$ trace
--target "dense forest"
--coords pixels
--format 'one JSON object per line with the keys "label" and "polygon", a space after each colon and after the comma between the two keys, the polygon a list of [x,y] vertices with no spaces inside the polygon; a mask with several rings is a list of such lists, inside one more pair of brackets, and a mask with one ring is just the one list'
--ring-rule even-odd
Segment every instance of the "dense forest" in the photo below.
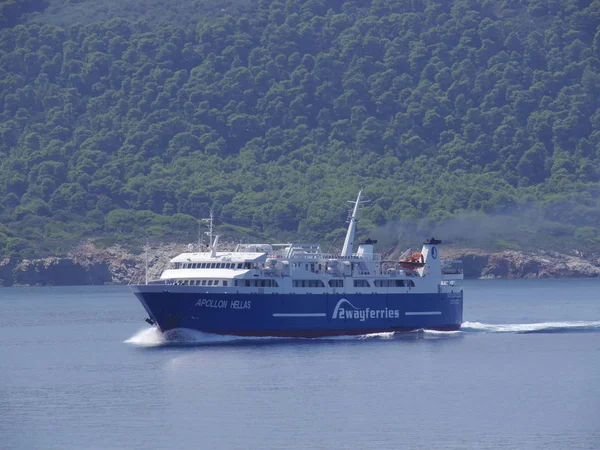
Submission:
{"label": "dense forest", "polygon": [[200,219],[213,210],[222,232],[236,239],[310,239],[332,244],[344,225],[348,206],[361,186],[372,204],[361,211],[361,231],[389,241],[418,239],[431,233],[460,245],[561,249],[600,252],[600,0],[306,0],[229,2],[219,10],[215,1],[145,2],[154,8],[137,18],[138,2],[98,2],[93,16],[77,5],[93,2],[48,0],[41,2],[10,0],[0,4],[0,257],[31,257],[64,252],[83,238],[96,237],[99,245],[145,239],[194,239]]}

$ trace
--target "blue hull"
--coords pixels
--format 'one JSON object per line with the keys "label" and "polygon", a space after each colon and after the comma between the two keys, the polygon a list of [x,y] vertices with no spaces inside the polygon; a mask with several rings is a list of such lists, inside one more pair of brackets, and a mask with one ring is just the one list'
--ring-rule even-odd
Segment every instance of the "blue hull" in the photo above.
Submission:
{"label": "blue hull", "polygon": [[172,287],[168,290],[154,286],[135,286],[133,291],[151,318],[163,332],[175,328],[185,328],[224,335],[255,336],[309,337],[364,334],[382,332],[409,331],[420,329],[451,331],[460,329],[462,321],[463,301],[463,292],[422,294],[251,294],[208,292],[201,292],[189,287]]}

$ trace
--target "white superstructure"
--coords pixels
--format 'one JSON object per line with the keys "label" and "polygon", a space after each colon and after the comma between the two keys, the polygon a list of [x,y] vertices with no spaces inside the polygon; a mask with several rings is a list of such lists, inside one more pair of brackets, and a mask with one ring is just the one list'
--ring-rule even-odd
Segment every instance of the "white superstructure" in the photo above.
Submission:
{"label": "white superstructure", "polygon": [[186,286],[199,292],[222,292],[296,294],[352,294],[425,293],[460,292],[463,276],[461,261],[440,261],[437,245],[441,242],[431,238],[424,243],[421,251],[404,260],[382,260],[381,255],[373,251],[376,241],[368,240],[358,244],[357,251],[353,252],[356,225],[358,218],[358,207],[361,201],[362,190],[355,201],[342,251],[338,254],[323,253],[318,244],[241,244],[233,251],[217,251],[218,237],[217,235],[207,251],[183,253],[172,259],[169,266],[162,274],[160,279],[149,283]]}

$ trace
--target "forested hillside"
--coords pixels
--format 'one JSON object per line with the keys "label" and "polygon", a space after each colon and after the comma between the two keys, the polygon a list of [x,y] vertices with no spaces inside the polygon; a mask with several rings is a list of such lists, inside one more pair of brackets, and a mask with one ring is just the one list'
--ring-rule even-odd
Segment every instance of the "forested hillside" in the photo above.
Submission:
{"label": "forested hillside", "polygon": [[[260,1],[200,17],[197,2],[181,3],[173,11],[186,16],[184,5],[191,7],[185,20],[164,14],[165,22],[104,17],[94,24],[74,14],[62,22],[56,19],[57,4],[51,0],[47,11],[36,12],[4,4],[0,35],[0,256],[24,257],[65,251],[82,237],[106,237],[132,243],[131,237],[158,239],[189,238],[197,233],[197,218],[206,216],[213,207],[218,223],[241,237],[250,228],[270,239],[304,238],[330,243],[344,226],[347,204],[362,185],[373,206],[363,209],[361,228],[396,239],[402,230],[421,236],[432,233],[466,246],[480,232],[481,246],[510,247],[519,244],[596,252],[600,246],[600,0],[376,0],[368,1],[316,0]],[[54,19],[42,22],[54,6]]]}

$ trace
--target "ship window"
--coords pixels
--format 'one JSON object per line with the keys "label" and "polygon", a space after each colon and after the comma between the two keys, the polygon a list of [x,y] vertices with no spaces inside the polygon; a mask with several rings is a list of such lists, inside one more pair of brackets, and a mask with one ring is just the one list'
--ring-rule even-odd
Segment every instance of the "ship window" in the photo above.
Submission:
{"label": "ship window", "polygon": [[206,280],[202,280],[202,285],[205,286],[206,284]]}
{"label": "ship window", "polygon": [[354,280],[354,287],[370,287],[370,285],[368,281],[367,280],[359,279],[358,280]]}
{"label": "ship window", "polygon": [[228,286],[228,281],[224,280],[223,281],[223,286]]}
{"label": "ship window", "polygon": [[339,279],[335,279],[333,280],[329,280],[329,286],[332,287],[343,287],[343,280]]}
{"label": "ship window", "polygon": [[304,287],[313,288],[324,287],[323,281],[319,280],[293,280],[293,286],[296,287]]}

